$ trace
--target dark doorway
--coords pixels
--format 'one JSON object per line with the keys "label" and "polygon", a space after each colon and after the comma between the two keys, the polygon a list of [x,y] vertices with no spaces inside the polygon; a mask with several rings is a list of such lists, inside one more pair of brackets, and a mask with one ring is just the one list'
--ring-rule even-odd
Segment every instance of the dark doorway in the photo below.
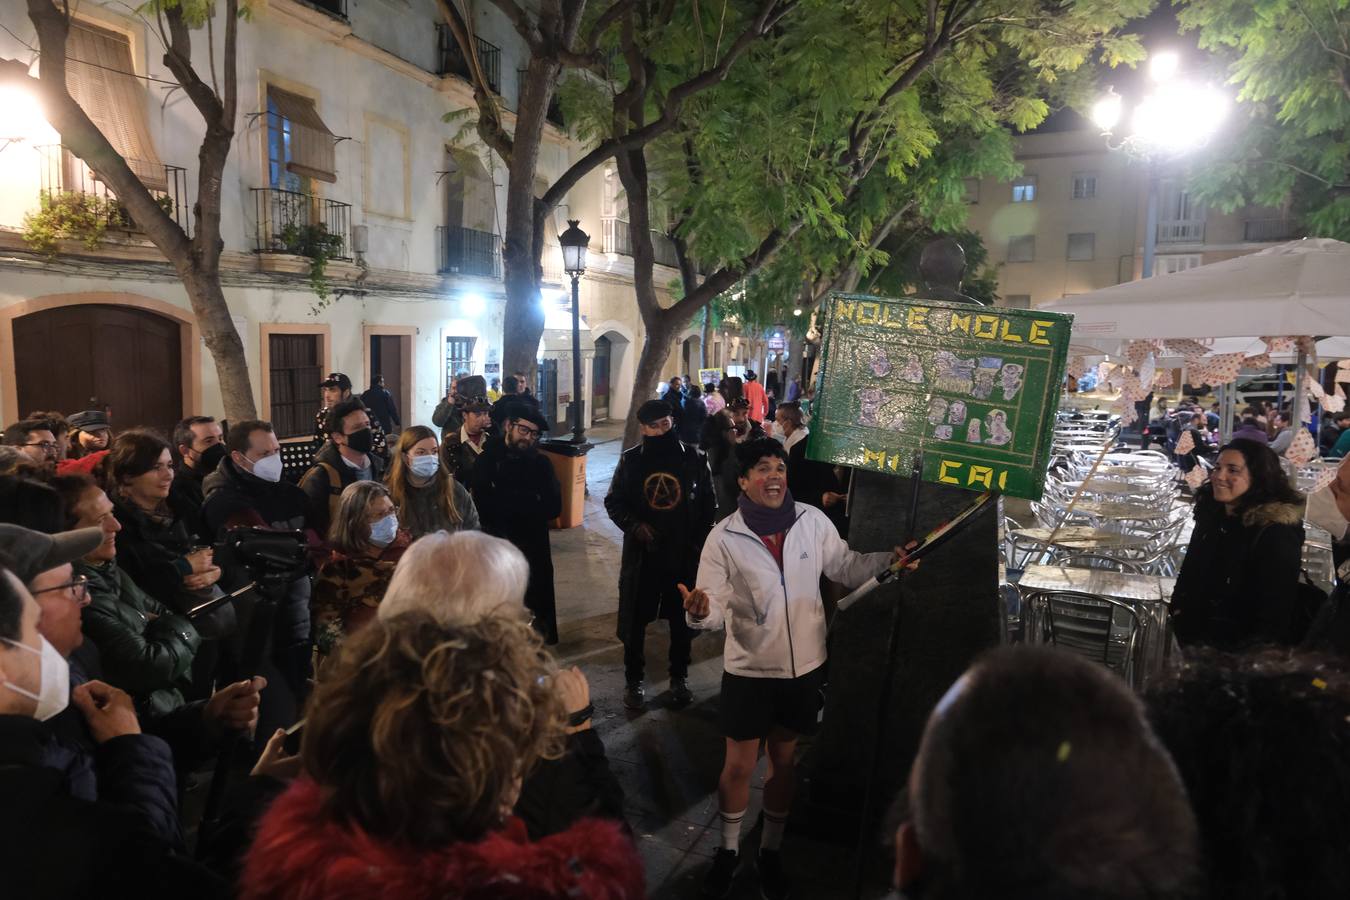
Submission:
{"label": "dark doorway", "polygon": [[594,340],[594,349],[592,379],[593,395],[592,406],[596,421],[609,419],[611,342],[607,336],[600,336]]}
{"label": "dark doorway", "polygon": [[135,307],[107,305],[74,305],[41,311],[16,318],[13,325],[19,415],[36,410],[57,410],[68,415],[86,409],[107,409],[114,431],[139,426],[151,427],[167,435],[183,414],[182,381],[182,331],[179,322]]}
{"label": "dark doorway", "polygon": [[370,340],[370,368],[371,382],[376,374],[383,375],[385,387],[390,391],[401,419],[410,412],[406,402],[405,386],[411,373],[404,370],[404,342],[410,339],[401,335],[371,335]]}

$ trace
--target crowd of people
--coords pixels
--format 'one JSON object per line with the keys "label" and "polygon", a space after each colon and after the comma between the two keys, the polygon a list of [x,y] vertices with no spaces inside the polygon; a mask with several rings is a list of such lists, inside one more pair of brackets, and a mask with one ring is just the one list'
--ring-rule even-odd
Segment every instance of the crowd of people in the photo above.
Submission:
{"label": "crowd of people", "polygon": [[[460,376],[427,426],[400,422],[396,404],[378,382],[358,398],[344,374],[324,379],[319,448],[299,480],[285,478],[279,439],[269,422],[187,417],[165,437],[148,428],[116,429],[106,412],[36,413],[6,429],[0,452],[0,788],[7,800],[0,839],[12,897],[189,896],[279,900],[369,898],[641,898],[646,892],[641,856],[598,733],[588,678],[550,654],[559,637],[548,523],[561,513],[561,486],[537,445],[549,425],[522,377]],[[1295,646],[1310,631],[1296,587],[1304,508],[1268,442],[1239,436],[1218,451],[1173,603],[1186,662],[1141,699],[1106,668],[1053,648],[1001,648],[978,658],[933,710],[890,823],[895,888],[911,898],[1156,898],[1337,896],[1350,881],[1350,696],[1346,657]],[[718,715],[724,757],[716,788],[721,843],[699,887],[703,896],[730,897],[741,874],[751,781],[762,756],[769,762],[753,870],[762,897],[786,899],[805,860],[784,854],[800,738],[815,733],[825,699],[828,591],[857,586],[907,551],[857,553],[846,544],[848,473],[806,458],[811,398],[793,379],[745,377],[702,386],[678,382],[636,411],[642,440],[622,453],[603,506],[623,534],[615,634],[623,646],[626,708],[646,705],[646,627],[660,618],[669,630],[669,699],[676,710],[690,705],[691,641],[701,631],[725,631]],[[1350,534],[1350,463],[1305,512],[1342,544]]]}

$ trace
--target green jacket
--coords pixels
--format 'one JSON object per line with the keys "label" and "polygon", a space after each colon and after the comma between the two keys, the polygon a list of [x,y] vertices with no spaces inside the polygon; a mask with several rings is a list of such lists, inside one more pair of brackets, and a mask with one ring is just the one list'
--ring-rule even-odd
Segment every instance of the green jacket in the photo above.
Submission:
{"label": "green jacket", "polygon": [[143,714],[164,715],[185,703],[181,688],[186,685],[193,660],[201,642],[198,632],[187,618],[175,613],[140,589],[113,561],[96,566],[81,561],[74,564],[75,574],[88,576],[91,602],[82,615],[82,631],[98,648],[108,682],[130,694]]}

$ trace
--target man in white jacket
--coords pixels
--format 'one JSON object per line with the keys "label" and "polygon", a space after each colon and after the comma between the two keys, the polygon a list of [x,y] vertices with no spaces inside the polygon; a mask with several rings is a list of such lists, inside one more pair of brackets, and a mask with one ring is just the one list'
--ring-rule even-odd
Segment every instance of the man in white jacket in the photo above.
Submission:
{"label": "man in white jacket", "polygon": [[892,563],[891,552],[863,554],[851,551],[822,511],[793,501],[787,486],[787,452],[772,438],[759,438],[737,447],[741,494],[736,511],[716,525],[705,542],[693,591],[680,584],[688,624],[695,629],[727,629],[719,720],[726,740],[726,756],[718,787],[723,843],[703,884],[704,896],[725,897],[730,893],[739,864],[739,833],[762,740],[772,767],[764,791],[764,821],[758,865],[762,894],[769,900],[789,895],[779,850],[795,786],[794,754],[799,735],[814,733],[823,699],[826,653],[826,621],[819,586],[821,574],[852,587],[861,584]]}

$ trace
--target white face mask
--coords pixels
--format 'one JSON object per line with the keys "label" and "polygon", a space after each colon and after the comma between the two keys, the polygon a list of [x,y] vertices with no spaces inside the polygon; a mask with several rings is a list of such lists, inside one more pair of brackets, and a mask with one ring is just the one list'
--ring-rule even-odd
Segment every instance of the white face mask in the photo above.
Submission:
{"label": "white face mask", "polygon": [[412,458],[409,466],[413,474],[420,478],[429,478],[433,476],[438,472],[440,463],[438,457],[434,455],[429,455]]}
{"label": "white face mask", "polygon": [[252,463],[251,474],[263,480],[270,482],[279,482],[283,468],[283,462],[279,451]]}
{"label": "white face mask", "polygon": [[37,708],[32,717],[40,721],[47,721],[62,712],[68,706],[70,695],[68,663],[45,637],[40,636],[42,645],[40,650],[10,639],[0,639],[17,649],[40,655],[40,680],[39,693],[35,694],[7,680],[4,686],[19,694],[37,702]]}
{"label": "white face mask", "polygon": [[371,542],[378,547],[384,547],[392,543],[397,535],[398,527],[398,519],[396,513],[391,513],[371,525]]}

